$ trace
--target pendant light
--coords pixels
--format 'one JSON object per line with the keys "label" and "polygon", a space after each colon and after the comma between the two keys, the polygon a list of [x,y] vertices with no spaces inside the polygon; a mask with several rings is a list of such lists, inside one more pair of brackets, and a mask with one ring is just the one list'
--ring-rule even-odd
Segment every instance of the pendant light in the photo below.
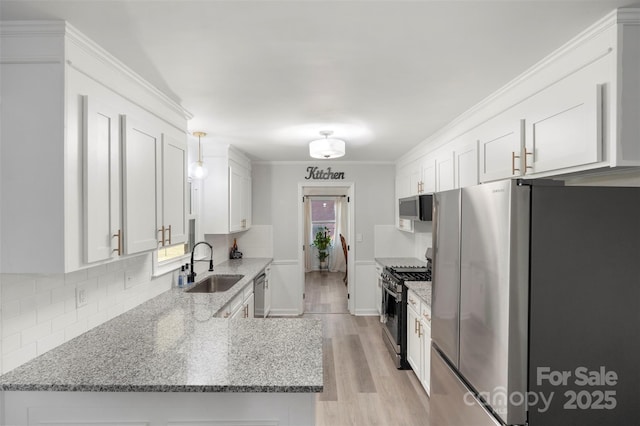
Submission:
{"label": "pendant light", "polygon": [[207,134],[203,132],[193,132],[194,136],[198,137],[198,159],[189,166],[189,176],[193,179],[200,180],[206,178],[208,174],[208,170],[204,165],[202,161],[201,148],[201,137]]}
{"label": "pendant light", "polygon": [[324,139],[315,140],[309,143],[309,148],[310,156],[314,158],[327,159],[339,158],[345,155],[345,143],[343,140],[335,138],[329,138],[329,136],[333,134],[333,131],[319,131],[320,135],[324,136]]}

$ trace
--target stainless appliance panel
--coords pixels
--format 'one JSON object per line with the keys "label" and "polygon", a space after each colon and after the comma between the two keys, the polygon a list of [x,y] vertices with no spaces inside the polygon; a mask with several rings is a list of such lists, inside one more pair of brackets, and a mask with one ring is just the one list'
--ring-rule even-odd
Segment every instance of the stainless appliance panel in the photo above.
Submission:
{"label": "stainless appliance panel", "polygon": [[503,181],[462,189],[461,240],[460,271],[460,352],[459,371],[478,393],[491,396],[493,410],[508,424],[520,424],[526,422],[526,408],[523,404],[515,406],[509,405],[510,398],[496,398],[497,395],[526,391],[526,339],[527,298],[528,218],[522,216],[528,213],[528,187],[518,187],[515,181]]}
{"label": "stainless appliance panel", "polygon": [[433,245],[432,318],[432,339],[452,364],[458,366],[459,356],[459,302],[460,280],[460,190],[452,190],[434,194]]}
{"label": "stainless appliance panel", "polygon": [[[638,332],[640,324],[640,188],[582,187],[553,188],[533,186],[532,190],[531,231],[531,303],[530,348],[530,392],[537,395],[555,395],[549,406],[540,403],[529,408],[530,425],[556,426],[573,424],[586,425],[640,425],[640,369],[638,362],[640,347]],[[615,374],[618,381],[593,385],[581,383],[580,378],[588,374]],[[549,379],[534,380],[543,371],[571,373],[565,383],[553,383]]]}
{"label": "stainless appliance panel", "polygon": [[398,201],[399,211],[398,209],[400,219],[416,220],[420,220],[420,199],[417,195],[415,196],[407,197],[399,199]]}
{"label": "stainless appliance panel", "polygon": [[439,351],[432,346],[431,351],[431,393],[430,397],[431,405],[430,426],[500,426],[500,424],[475,397],[472,392],[449,366],[442,357]]}

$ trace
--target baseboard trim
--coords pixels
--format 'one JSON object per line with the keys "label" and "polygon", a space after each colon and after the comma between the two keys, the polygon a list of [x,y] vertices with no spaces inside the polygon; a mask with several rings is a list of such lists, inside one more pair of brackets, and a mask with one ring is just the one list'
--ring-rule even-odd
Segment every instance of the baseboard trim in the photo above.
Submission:
{"label": "baseboard trim", "polygon": [[373,308],[375,309],[366,308],[368,309],[356,309],[355,314],[357,316],[379,316],[377,309]]}
{"label": "baseboard trim", "polygon": [[299,310],[295,309],[277,309],[271,308],[269,315],[269,317],[296,317],[300,316]]}

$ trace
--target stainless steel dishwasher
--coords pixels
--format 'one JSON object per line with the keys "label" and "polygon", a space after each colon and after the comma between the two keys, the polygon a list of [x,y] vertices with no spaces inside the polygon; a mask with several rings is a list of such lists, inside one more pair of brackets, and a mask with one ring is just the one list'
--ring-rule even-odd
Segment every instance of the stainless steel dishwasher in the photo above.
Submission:
{"label": "stainless steel dishwasher", "polygon": [[264,270],[258,274],[254,280],[254,318],[265,318],[265,288],[266,274]]}

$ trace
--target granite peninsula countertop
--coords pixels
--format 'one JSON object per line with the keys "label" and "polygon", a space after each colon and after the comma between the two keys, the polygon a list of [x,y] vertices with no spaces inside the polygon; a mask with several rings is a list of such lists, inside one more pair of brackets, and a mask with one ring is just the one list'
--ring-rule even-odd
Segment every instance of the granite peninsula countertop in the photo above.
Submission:
{"label": "granite peninsula countertop", "polygon": [[408,289],[412,290],[416,295],[418,297],[428,305],[431,306],[432,294],[432,281],[408,281],[404,283]]}
{"label": "granite peninsula countertop", "polygon": [[[238,273],[246,276],[225,293],[187,293],[180,289],[174,288],[42,355],[0,377],[0,389],[8,391],[74,391],[135,392],[321,392],[323,387],[322,342],[322,325],[320,320],[299,318],[225,319],[214,317],[215,313],[245,287],[272,259],[244,259],[228,261],[216,267],[214,273]],[[211,273],[206,273],[195,277],[198,281]]]}

